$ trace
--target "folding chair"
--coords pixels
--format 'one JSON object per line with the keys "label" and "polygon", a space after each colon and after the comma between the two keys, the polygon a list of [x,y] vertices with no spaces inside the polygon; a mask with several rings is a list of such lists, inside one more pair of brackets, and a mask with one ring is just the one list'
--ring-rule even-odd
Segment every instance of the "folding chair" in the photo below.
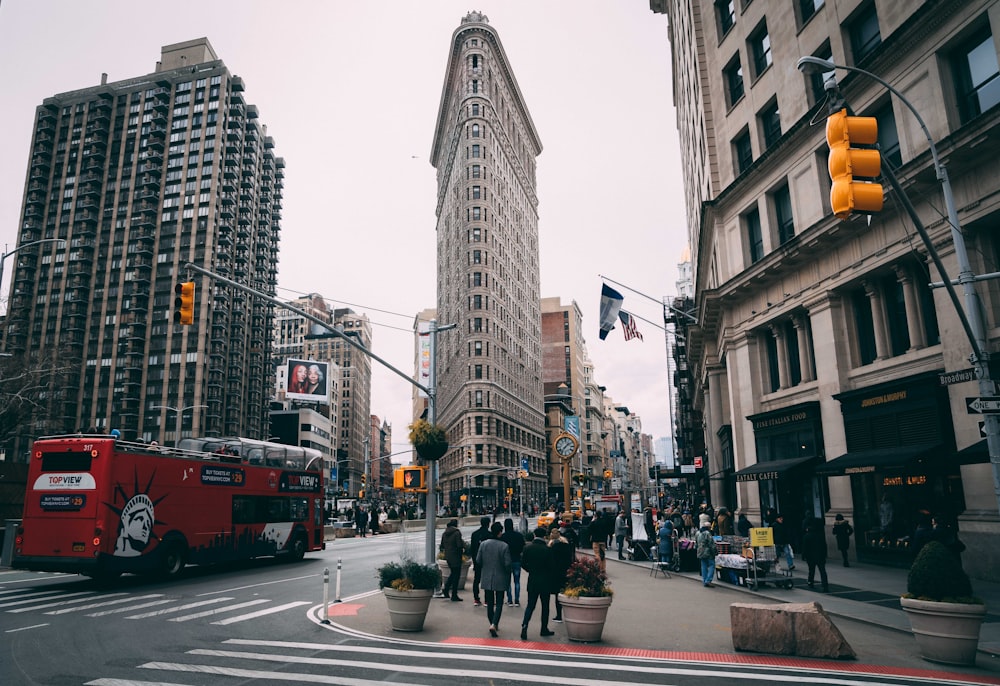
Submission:
{"label": "folding chair", "polygon": [[657,573],[662,573],[665,578],[672,578],[669,568],[669,562],[660,562],[659,559],[658,547],[650,546],[650,552],[651,562],[650,575],[655,578]]}

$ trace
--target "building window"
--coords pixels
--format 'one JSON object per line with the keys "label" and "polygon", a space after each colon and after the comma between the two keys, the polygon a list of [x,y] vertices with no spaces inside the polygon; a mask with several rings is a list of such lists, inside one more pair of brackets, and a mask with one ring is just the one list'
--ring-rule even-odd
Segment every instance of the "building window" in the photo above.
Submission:
{"label": "building window", "polygon": [[723,73],[728,95],[728,106],[731,108],[743,97],[744,93],[743,74],[742,69],[738,53],[725,68]]}
{"label": "building window", "polygon": [[472,116],[479,116],[480,114],[480,105],[477,103],[472,105],[472,109],[471,110]]}
{"label": "building window", "polygon": [[816,13],[824,4],[824,0],[798,0],[799,18],[799,23],[800,27],[813,17]]}
{"label": "building window", "polygon": [[773,195],[774,206],[778,232],[779,245],[787,242],[794,237],[794,225],[789,187],[786,185],[776,191]]}
{"label": "building window", "polygon": [[736,171],[737,175],[741,174],[751,166],[753,159],[751,141],[749,131],[745,130],[733,141],[733,148]]}
{"label": "building window", "polygon": [[480,250],[473,250],[473,264],[482,264],[482,255]]}
{"label": "building window", "polygon": [[478,364],[474,366],[474,379],[483,379],[483,365]]}
{"label": "building window", "polygon": [[875,361],[877,355],[876,351],[874,327],[872,316],[871,302],[864,288],[859,288],[852,292],[851,299],[860,366],[870,364]]}
{"label": "building window", "polygon": [[472,165],[472,178],[481,178],[481,170],[480,165]]}
{"label": "building window", "polygon": [[[826,93],[825,84],[827,77],[832,76],[835,72],[818,72],[809,74],[810,90],[812,97],[811,105],[813,106],[826,99]],[[814,56],[821,59],[832,61],[833,59],[832,52],[829,41],[812,54]]]}
{"label": "building window", "polygon": [[472,199],[477,199],[475,200],[481,199],[481,186],[472,186]]}
{"label": "building window", "polygon": [[[483,417],[477,416],[475,419],[475,435],[483,435],[484,427],[483,421]],[[482,391],[475,391],[475,397],[476,407],[482,407]]]}
{"label": "building window", "polygon": [[978,31],[968,40],[963,42],[963,46],[972,46],[957,51],[952,57],[961,121],[965,123],[1000,102],[1000,83],[997,56],[988,24]]}
{"label": "building window", "polygon": [[472,276],[472,285],[475,287],[482,287],[482,272],[474,272]]}
{"label": "building window", "polygon": [[771,47],[766,22],[762,22],[760,26],[752,34],[749,41],[750,53],[752,56],[754,72],[754,78],[758,78],[772,63]]}
{"label": "building window", "polygon": [[900,144],[893,110],[891,102],[887,102],[884,106],[874,113],[877,122],[878,132],[878,144],[883,164],[888,164],[892,169],[896,169],[902,165]]}
{"label": "building window", "polygon": [[881,44],[881,38],[875,4],[871,2],[848,22],[848,31],[850,38],[854,63],[860,63],[874,51]]}
{"label": "building window", "polygon": [[904,354],[910,347],[911,343],[908,330],[906,306],[905,306],[903,285],[896,277],[886,277],[880,285],[885,301],[886,320],[892,357]]}
{"label": "building window", "polygon": [[473,341],[473,352],[474,356],[482,356],[483,352],[483,345],[481,341]]}
{"label": "building window", "polygon": [[760,122],[765,148],[769,148],[779,140],[781,136],[781,132],[780,115],[777,101],[776,100],[762,110],[758,116]]}
{"label": "building window", "polygon": [[480,137],[480,125],[478,124],[473,124],[472,127],[472,137]]}
{"label": "building window", "polygon": [[719,25],[720,37],[724,37],[735,24],[735,13],[734,0],[715,0],[715,7]]}
{"label": "building window", "polygon": [[746,231],[748,250],[751,263],[757,262],[764,256],[761,226],[759,210],[755,208],[744,216]]}
{"label": "building window", "polygon": [[479,55],[472,55],[471,58],[472,68],[475,69],[479,68]]}
{"label": "building window", "polygon": [[479,81],[477,80],[473,80],[472,83],[472,93],[477,94],[475,93],[479,93]]}

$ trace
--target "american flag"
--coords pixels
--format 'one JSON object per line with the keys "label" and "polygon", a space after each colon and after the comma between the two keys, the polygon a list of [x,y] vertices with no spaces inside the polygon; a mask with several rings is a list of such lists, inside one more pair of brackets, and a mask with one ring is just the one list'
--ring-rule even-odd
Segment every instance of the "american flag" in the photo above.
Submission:
{"label": "american flag", "polygon": [[620,309],[618,315],[622,324],[625,341],[628,341],[634,338],[638,338],[642,342],[643,337],[636,327],[635,319],[628,313]]}

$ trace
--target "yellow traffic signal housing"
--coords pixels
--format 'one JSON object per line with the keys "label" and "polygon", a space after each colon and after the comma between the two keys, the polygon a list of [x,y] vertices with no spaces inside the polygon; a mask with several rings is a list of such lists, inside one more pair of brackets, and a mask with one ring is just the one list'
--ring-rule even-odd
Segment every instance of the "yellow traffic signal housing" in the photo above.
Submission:
{"label": "yellow traffic signal housing", "polygon": [[842,220],[848,218],[852,212],[872,213],[881,211],[883,204],[883,190],[881,184],[854,180],[858,177],[876,179],[881,174],[881,159],[879,151],[873,148],[857,148],[856,145],[876,145],[878,131],[877,120],[873,117],[848,116],[846,108],[828,117],[826,130],[829,153],[828,167],[832,183],[830,197],[833,214]]}
{"label": "yellow traffic signal housing", "polygon": [[365,491],[364,489],[360,489],[358,492],[358,497],[359,499],[363,499],[365,496]]}
{"label": "yellow traffic signal housing", "polygon": [[174,303],[175,307],[174,316],[174,321],[179,324],[184,325],[192,325],[194,322],[194,312],[195,282],[182,282],[175,285],[175,291],[176,295]]}
{"label": "yellow traffic signal housing", "polygon": [[361,476],[361,482],[363,485],[366,484],[366,476],[367,475],[363,474]]}
{"label": "yellow traffic signal housing", "polygon": [[426,471],[427,467],[422,466],[398,467],[394,472],[394,488],[408,492],[418,492],[423,493],[427,492],[426,481]]}
{"label": "yellow traffic signal housing", "polygon": [[604,479],[608,479],[612,478],[613,474],[612,470],[610,469],[605,469],[604,472]]}

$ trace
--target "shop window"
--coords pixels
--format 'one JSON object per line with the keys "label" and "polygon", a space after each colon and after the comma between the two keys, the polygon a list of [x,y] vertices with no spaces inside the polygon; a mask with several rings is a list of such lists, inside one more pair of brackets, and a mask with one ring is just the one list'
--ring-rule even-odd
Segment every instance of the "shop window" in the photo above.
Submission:
{"label": "shop window", "polygon": [[1000,70],[998,66],[996,50],[989,25],[985,25],[968,39],[962,41],[962,47],[953,54],[951,61],[954,74],[961,121],[965,123],[985,111],[1000,103]]}

